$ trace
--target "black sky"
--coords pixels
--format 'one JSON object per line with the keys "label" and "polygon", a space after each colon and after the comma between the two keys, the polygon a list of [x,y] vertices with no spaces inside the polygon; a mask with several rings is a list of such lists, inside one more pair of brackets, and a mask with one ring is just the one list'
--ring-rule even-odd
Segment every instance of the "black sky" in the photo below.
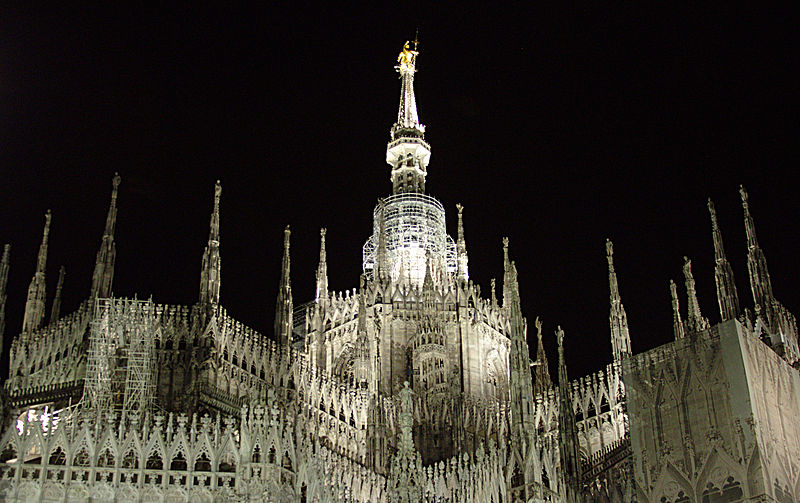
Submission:
{"label": "black sky", "polygon": [[5,352],[20,328],[27,286],[33,273],[45,209],[54,211],[47,276],[51,298],[60,264],[67,265],[63,312],[69,312],[88,294],[94,258],[102,231],[113,172],[121,173],[115,294],[186,304],[195,302],[215,179],[222,179],[222,300],[232,315],[259,330],[271,328],[278,282],[283,225],[292,224],[292,278],[296,304],[313,296],[319,227],[327,226],[330,286],[338,291],[358,285],[362,245],[371,230],[371,212],[377,198],[390,192],[384,149],[397,107],[400,86],[392,66],[402,44],[419,27],[420,51],[416,88],[420,116],[433,149],[427,188],[446,205],[452,234],[456,202],[463,203],[471,275],[487,295],[490,278],[502,278],[501,236],[508,235],[519,272],[525,315],[543,317],[552,364],[555,356],[551,334],[558,323],[565,328],[571,375],[578,376],[603,367],[610,359],[605,237],[614,239],[617,271],[636,353],[669,341],[672,333],[668,281],[673,277],[682,286],[682,256],[692,257],[703,313],[718,321],[706,197],[713,197],[743,303],[751,306],[738,184],[748,187],[760,242],[766,253],[776,296],[794,312],[800,308],[797,218],[800,212],[794,173],[798,166],[797,64],[797,15],[790,11],[699,7],[654,10],[632,6],[579,8],[462,6],[457,10],[435,10],[429,4],[355,10],[310,7],[207,10],[193,5],[180,8],[134,6],[4,12],[0,17],[0,242],[12,242]]}

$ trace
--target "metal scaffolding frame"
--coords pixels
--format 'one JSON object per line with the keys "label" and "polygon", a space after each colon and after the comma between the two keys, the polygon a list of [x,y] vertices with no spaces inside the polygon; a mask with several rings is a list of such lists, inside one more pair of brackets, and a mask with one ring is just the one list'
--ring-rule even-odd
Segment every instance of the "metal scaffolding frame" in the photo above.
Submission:
{"label": "metal scaffolding frame", "polygon": [[95,305],[95,316],[92,320],[82,410],[95,414],[112,410],[122,413],[122,420],[139,418],[153,407],[153,378],[154,332],[157,325],[153,301],[145,301],[109,298],[98,299]]}
{"label": "metal scaffolding frame", "polygon": [[393,280],[397,280],[402,272],[403,276],[409,277],[412,283],[421,285],[425,276],[426,260],[430,260],[445,268],[449,272],[457,272],[457,252],[455,242],[446,232],[445,211],[441,203],[433,197],[419,193],[399,193],[383,199],[383,210],[378,203],[373,213],[373,233],[363,246],[363,272],[371,278],[377,257],[382,215],[384,220],[386,251],[386,266],[391,273]]}

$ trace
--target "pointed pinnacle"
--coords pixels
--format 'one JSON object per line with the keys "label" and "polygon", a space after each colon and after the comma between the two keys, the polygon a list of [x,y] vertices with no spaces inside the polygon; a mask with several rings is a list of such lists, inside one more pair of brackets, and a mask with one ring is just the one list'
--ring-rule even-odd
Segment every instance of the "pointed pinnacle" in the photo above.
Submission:
{"label": "pointed pinnacle", "polygon": [[746,210],[748,207],[748,195],[746,189],[740,183],[739,191],[743,206]]}
{"label": "pointed pinnacle", "polygon": [[290,225],[286,225],[284,232],[284,249],[288,251],[290,244],[290,236],[291,234]]}
{"label": "pointed pinnacle", "polygon": [[614,271],[613,260],[613,245],[612,241],[608,238],[606,240],[606,247],[607,259],[609,267],[609,271]]}
{"label": "pointed pinnacle", "polygon": [[320,263],[326,262],[326,228],[320,228]]}
{"label": "pointed pinnacle", "polygon": [[714,204],[711,198],[708,198],[707,204],[709,211],[713,230],[717,230],[719,228]]}
{"label": "pointed pinnacle", "polygon": [[112,198],[116,198],[119,185],[120,185],[121,179],[121,178],[118,172],[115,172],[114,176],[112,179]]}
{"label": "pointed pinnacle", "polygon": [[463,214],[463,207],[460,203],[456,205],[458,216],[458,239],[459,243],[463,242],[464,240]]}
{"label": "pointed pinnacle", "polygon": [[557,326],[556,335],[559,357],[559,362],[563,364],[564,358],[564,347],[563,349],[564,332],[561,326],[559,325]]}
{"label": "pointed pinnacle", "polygon": [[712,230],[712,235],[715,254],[715,260],[717,264],[721,264],[726,260],[722,238],[721,231],[719,227],[715,207],[713,202],[709,197],[708,202],[708,207],[711,220]]}
{"label": "pointed pinnacle", "polygon": [[118,196],[118,189],[121,182],[121,178],[117,172],[112,179],[112,190],[109,208],[107,215],[106,225],[104,231],[104,237],[109,236],[113,236],[116,220],[117,211],[116,204]]}
{"label": "pointed pinnacle", "polygon": [[222,190],[220,180],[217,180],[215,184],[213,208],[210,223],[210,230],[209,241],[219,241],[220,215],[220,206],[221,192]]}
{"label": "pointed pinnacle", "polygon": [[48,240],[51,221],[51,211],[52,210],[48,209],[45,216],[45,224],[43,234],[43,238],[40,247],[37,263],[37,272],[44,273],[45,271],[47,255]]}
{"label": "pointed pinnacle", "polygon": [[740,184],[740,193],[744,214],[747,239],[748,247],[751,248],[758,247],[755,230],[755,226],[754,221],[750,212],[748,195],[744,187]]}
{"label": "pointed pinnacle", "polygon": [[677,307],[679,302],[677,292],[677,288],[675,283],[671,278],[670,281],[670,287],[671,295],[673,303],[673,306]]}

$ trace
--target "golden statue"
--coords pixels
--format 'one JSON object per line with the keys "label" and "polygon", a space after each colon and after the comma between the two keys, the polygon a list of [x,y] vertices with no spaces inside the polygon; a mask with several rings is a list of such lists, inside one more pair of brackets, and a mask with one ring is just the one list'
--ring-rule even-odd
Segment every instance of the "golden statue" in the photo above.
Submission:
{"label": "golden statue", "polygon": [[[410,41],[406,41],[403,47],[402,51],[399,55],[397,61],[401,67],[406,66],[414,67],[415,57],[418,53],[418,51],[410,49]],[[416,41],[415,44],[416,47]]]}

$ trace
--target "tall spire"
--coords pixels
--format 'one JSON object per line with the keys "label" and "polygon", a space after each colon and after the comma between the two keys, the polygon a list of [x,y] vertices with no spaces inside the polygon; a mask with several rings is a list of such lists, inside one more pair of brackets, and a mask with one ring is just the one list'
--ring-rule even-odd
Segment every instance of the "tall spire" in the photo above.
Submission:
{"label": "tall spire", "polygon": [[606,248],[609,273],[610,301],[610,312],[609,317],[613,358],[613,362],[618,362],[631,354],[631,344],[626,313],[620,297],[617,276],[614,268],[613,257],[613,244],[611,240],[607,238],[606,243]]}
{"label": "tall spire", "polygon": [[199,301],[202,304],[207,304],[214,305],[218,304],[220,299],[221,279],[220,232],[220,208],[221,184],[218,179],[215,184],[213,209],[210,220],[210,229],[208,242],[203,255],[200,284]]}
{"label": "tall spire", "polygon": [[717,295],[720,309],[721,319],[723,321],[737,318],[740,313],[739,301],[732,268],[726,257],[721,234],[714,205],[709,197],[708,204],[712,227],[712,233],[715,255],[715,278],[717,290]]}
{"label": "tall spire", "polygon": [[274,331],[276,339],[283,345],[287,345],[291,343],[291,337],[293,325],[292,319],[293,305],[290,277],[290,227],[287,225],[284,232],[284,248],[281,277],[276,305],[276,312],[274,326]]}
{"label": "tall spire", "polygon": [[[394,194],[408,192],[425,192],[425,179],[430,156],[430,147],[424,140],[425,128],[419,121],[414,90],[414,75],[416,71],[416,60],[418,53],[418,40],[412,42],[406,42],[398,57],[395,69],[400,73],[401,87],[400,101],[396,123],[392,127],[390,133],[391,139],[387,147],[387,154],[386,161],[392,168],[391,177]],[[413,42],[414,49],[410,49]]]}
{"label": "tall spire", "polygon": [[463,207],[460,203],[456,205],[458,214],[457,247],[458,276],[464,280],[468,280],[469,276],[468,271],[468,258],[464,233],[463,218]]}
{"label": "tall spire", "polygon": [[[414,75],[416,72],[416,58],[419,54],[418,50],[418,40],[412,42],[406,41],[397,59],[396,71],[400,74],[401,84],[401,90],[399,108],[396,122],[393,126],[391,131],[392,139],[395,139],[402,135],[408,134],[407,130],[414,130],[412,134],[416,134],[420,136],[424,133],[425,127],[420,123],[418,115],[414,89]],[[410,49],[413,42],[414,49]]]}
{"label": "tall spire", "polygon": [[0,354],[2,354],[3,346],[3,341],[5,325],[5,308],[7,297],[7,284],[10,265],[10,253],[11,245],[5,243],[2,258],[0,261]]}
{"label": "tall spire", "polygon": [[503,238],[504,260],[504,289],[503,308],[509,320],[510,333],[509,337],[511,346],[509,354],[511,419],[512,423],[511,440],[515,458],[519,460],[518,475],[522,477],[519,482],[525,487],[523,495],[526,501],[533,495],[527,495],[528,487],[533,480],[532,470],[521,461],[529,458],[529,450],[533,448],[535,431],[533,408],[534,404],[530,354],[527,342],[527,323],[522,314],[515,264],[508,258],[508,238]]}
{"label": "tall spire", "polygon": [[61,306],[62,292],[65,275],[65,267],[62,265],[59,270],[59,276],[56,288],[56,290],[51,310],[50,323],[55,323],[58,319],[60,315]]}
{"label": "tall spire", "polygon": [[326,228],[320,228],[320,244],[319,263],[316,274],[316,294],[315,299],[317,303],[324,303],[328,297],[328,282],[327,271],[326,248]]}
{"label": "tall spire", "polygon": [[762,312],[770,312],[774,300],[770,276],[768,270],[765,256],[756,239],[755,226],[749,207],[748,195],[743,186],[740,186],[740,193],[743,207],[748,249],[748,254],[747,259],[751,288],[755,304],[760,307]]}
{"label": "tall spire", "polygon": [[684,256],[684,264],[683,268],[687,293],[687,322],[689,330],[693,332],[699,332],[708,328],[708,322],[702,316],[696,293],[695,282],[691,269],[691,260]]}
{"label": "tall spire", "polygon": [[112,182],[112,193],[105,228],[100,247],[97,253],[95,265],[92,278],[92,284],[90,294],[90,299],[109,297],[111,294],[114,274],[116,250],[114,236],[117,213],[117,205],[116,207],[118,189],[121,179],[118,173],[115,173]]}
{"label": "tall spire", "polygon": [[577,432],[569,383],[563,347],[564,332],[559,325],[556,333],[559,357],[558,379],[559,407],[559,449],[562,472],[564,480],[564,495],[566,503],[579,503],[581,472]]}
{"label": "tall spire", "polygon": [[672,301],[673,317],[673,327],[675,340],[682,339],[685,335],[685,328],[680,313],[679,302],[676,285],[673,280],[670,280],[670,289]]}
{"label": "tall spire", "polygon": [[537,329],[537,337],[538,341],[537,356],[535,364],[535,370],[534,387],[533,392],[535,396],[546,392],[552,387],[552,381],[549,372],[549,365],[544,348],[542,336],[542,324],[538,316],[535,321],[535,325]]}
{"label": "tall spire", "polygon": [[28,333],[38,328],[41,324],[44,318],[46,297],[46,291],[45,274],[47,255],[49,233],[51,220],[51,213],[48,209],[45,216],[45,224],[37,261],[37,268],[29,286],[22,329],[22,333]]}

